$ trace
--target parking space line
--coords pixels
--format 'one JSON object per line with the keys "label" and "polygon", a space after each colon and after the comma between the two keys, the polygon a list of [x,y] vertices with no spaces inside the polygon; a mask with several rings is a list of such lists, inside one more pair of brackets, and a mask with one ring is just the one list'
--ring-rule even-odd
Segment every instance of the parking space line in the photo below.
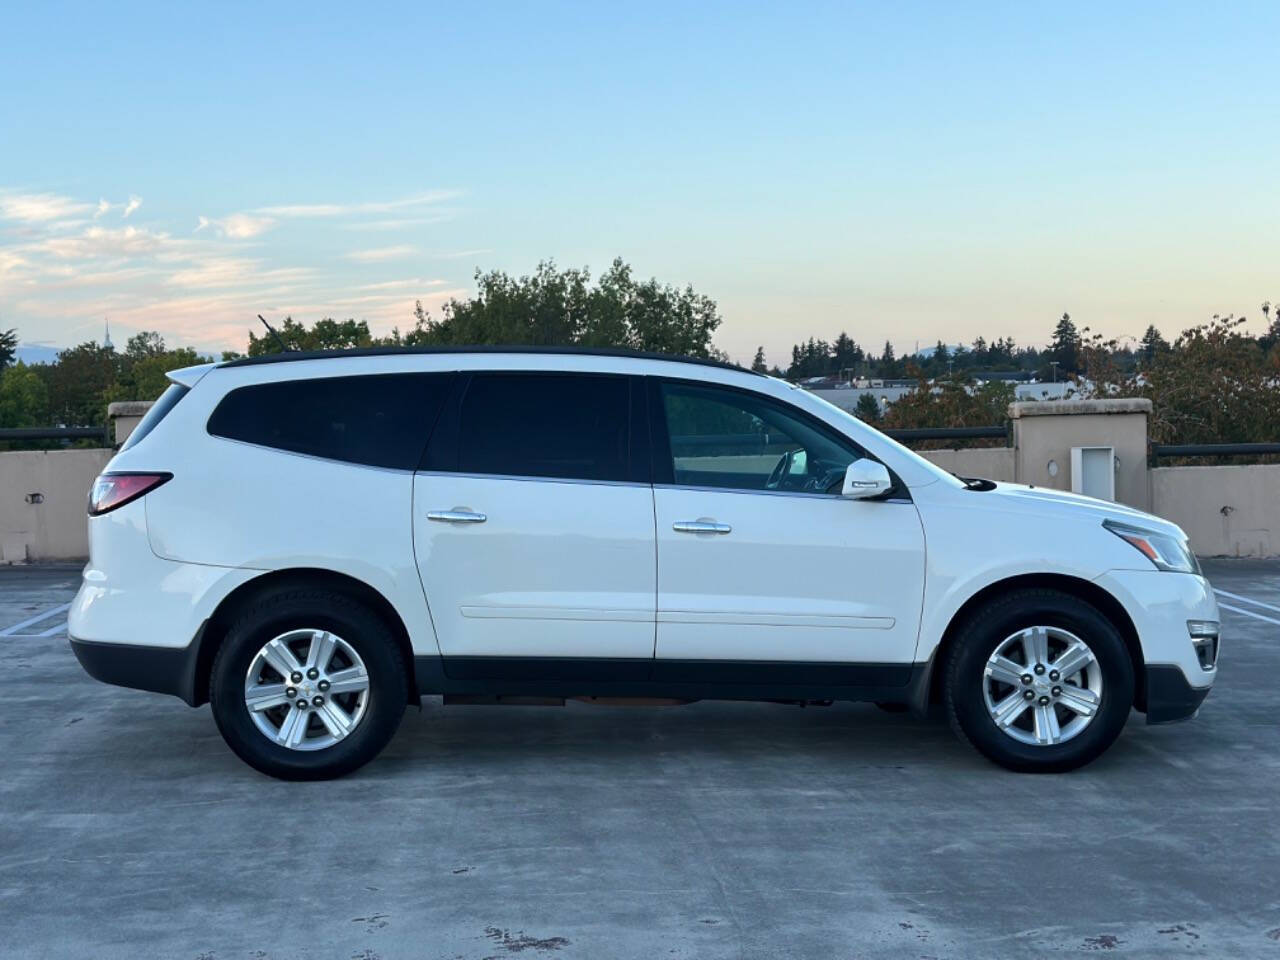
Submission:
{"label": "parking space line", "polygon": [[8,637],[18,635],[18,631],[43,621],[49,618],[69,610],[71,603],[66,603],[43,612],[35,616],[0,631],[0,637]]}
{"label": "parking space line", "polygon": [[1222,609],[1228,610],[1243,615],[1259,620],[1273,624],[1280,625],[1280,619],[1273,618],[1224,603],[1219,602],[1218,606]]}
{"label": "parking space line", "polygon": [[57,635],[67,630],[68,624],[65,619],[51,628],[34,635],[38,637],[48,637]]}
{"label": "parking space line", "polygon": [[1280,613],[1280,606],[1276,606],[1241,595],[1236,594],[1214,587],[1215,593],[1232,599],[1241,602],[1260,607]]}

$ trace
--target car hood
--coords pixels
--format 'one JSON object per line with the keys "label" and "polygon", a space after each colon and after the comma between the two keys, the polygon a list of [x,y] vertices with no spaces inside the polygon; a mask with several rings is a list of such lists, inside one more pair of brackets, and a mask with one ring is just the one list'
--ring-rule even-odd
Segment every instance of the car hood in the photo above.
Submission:
{"label": "car hood", "polygon": [[1082,518],[1093,517],[1100,521],[1109,519],[1155,531],[1163,532],[1185,540],[1186,535],[1176,524],[1132,507],[1079,494],[1039,487],[1001,482],[996,484],[994,490],[974,494],[991,498],[1002,508],[1042,516]]}

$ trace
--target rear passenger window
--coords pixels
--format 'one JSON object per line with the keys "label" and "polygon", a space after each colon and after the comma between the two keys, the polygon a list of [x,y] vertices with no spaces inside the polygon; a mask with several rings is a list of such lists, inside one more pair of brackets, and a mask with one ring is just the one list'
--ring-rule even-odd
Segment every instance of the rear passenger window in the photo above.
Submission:
{"label": "rear passenger window", "polygon": [[209,418],[207,429],[213,435],[302,454],[366,465],[407,470],[415,469],[442,406],[450,374],[381,374],[373,375],[307,379],[252,385],[231,390]]}
{"label": "rear passenger window", "polygon": [[470,473],[607,481],[627,480],[628,474],[629,383],[621,376],[514,374],[480,374],[473,377],[462,403],[459,426],[458,470]]}

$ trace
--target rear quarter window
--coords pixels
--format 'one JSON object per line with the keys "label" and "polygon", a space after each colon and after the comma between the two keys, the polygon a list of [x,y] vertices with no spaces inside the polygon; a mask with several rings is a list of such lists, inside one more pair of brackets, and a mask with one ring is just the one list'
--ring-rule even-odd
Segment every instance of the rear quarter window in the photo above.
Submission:
{"label": "rear quarter window", "polygon": [[122,451],[134,447],[145,438],[189,391],[189,387],[173,382],[147,411],[121,447]]}
{"label": "rear quarter window", "polygon": [[320,378],[250,385],[232,390],[218,403],[206,427],[211,435],[290,452],[364,465],[405,470],[415,469],[442,406],[451,375],[407,373]]}

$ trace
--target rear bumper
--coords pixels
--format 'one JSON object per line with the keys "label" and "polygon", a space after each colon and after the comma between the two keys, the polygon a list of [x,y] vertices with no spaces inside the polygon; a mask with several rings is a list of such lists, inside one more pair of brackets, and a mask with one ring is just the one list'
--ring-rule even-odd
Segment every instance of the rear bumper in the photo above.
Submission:
{"label": "rear bumper", "polygon": [[1146,716],[1148,724],[1159,724],[1175,722],[1192,718],[1197,714],[1200,706],[1212,687],[1192,687],[1180,666],[1166,664],[1151,664],[1146,667],[1146,693],[1147,705]]}
{"label": "rear bumper", "polygon": [[71,637],[69,643],[79,663],[91,677],[110,684],[177,696],[192,707],[204,701],[204,697],[197,699],[195,689],[196,663],[199,646],[197,641],[184,648],[161,647],[87,641]]}

